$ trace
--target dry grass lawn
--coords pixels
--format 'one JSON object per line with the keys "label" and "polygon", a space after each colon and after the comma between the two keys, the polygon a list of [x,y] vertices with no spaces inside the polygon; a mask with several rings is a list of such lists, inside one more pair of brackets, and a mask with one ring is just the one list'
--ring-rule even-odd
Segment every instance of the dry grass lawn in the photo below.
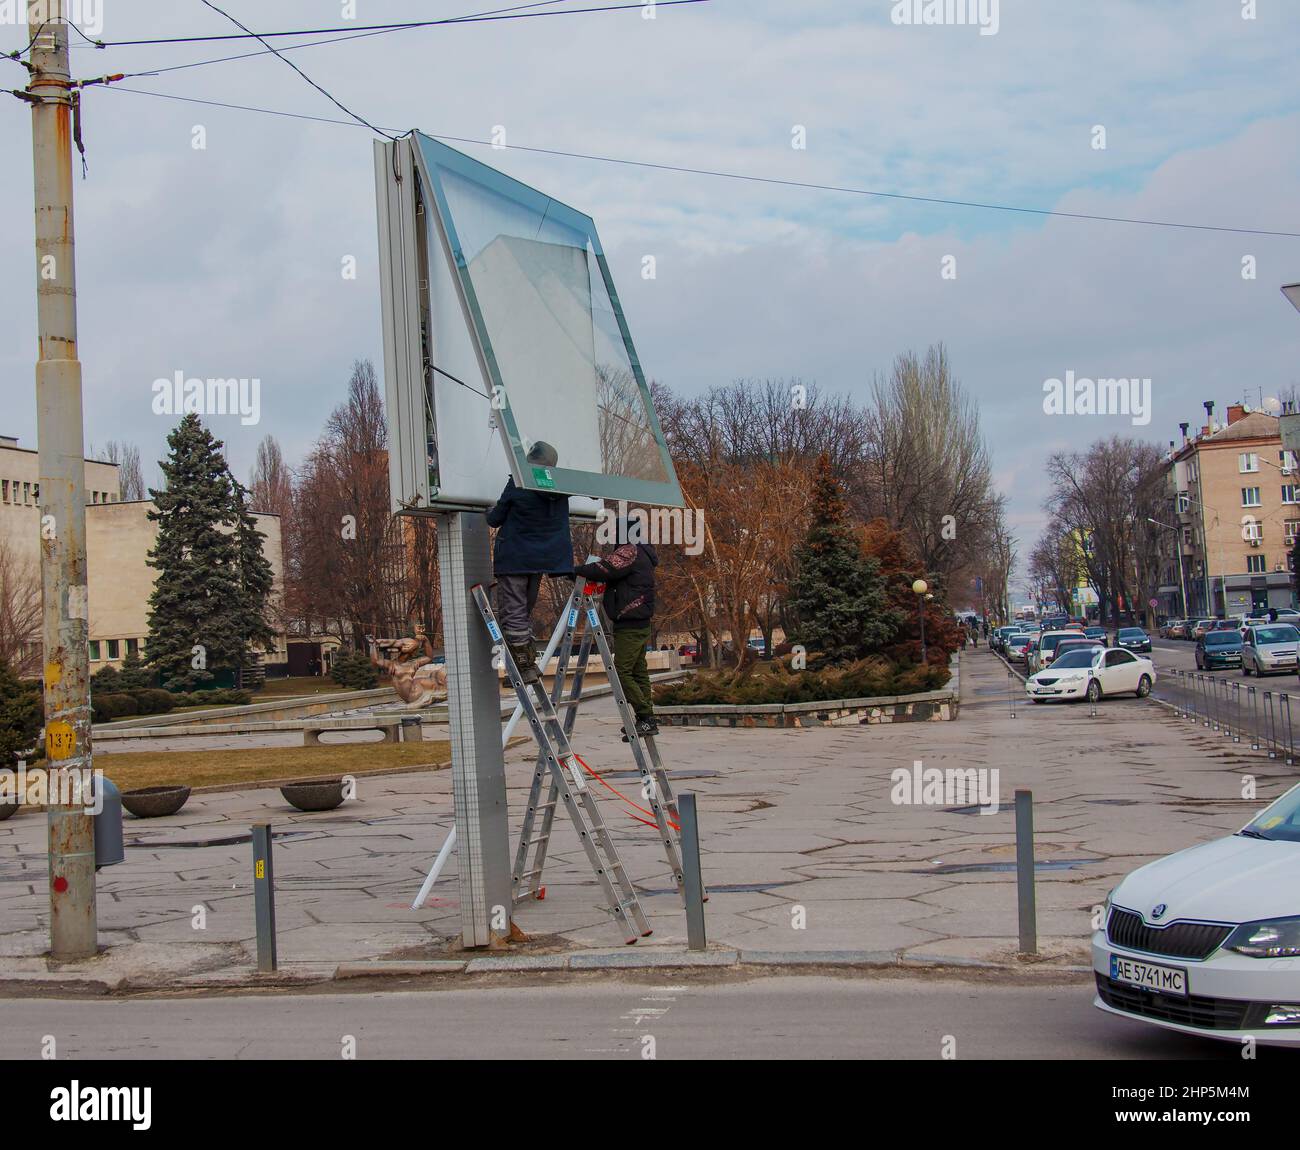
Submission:
{"label": "dry grass lawn", "polygon": [[438,770],[450,764],[450,743],[444,740],[418,743],[376,743],[324,745],[312,747],[279,747],[221,750],[133,752],[96,755],[94,765],[122,790],[164,785],[184,784],[192,787],[262,785],[300,779],[374,773],[425,766]]}

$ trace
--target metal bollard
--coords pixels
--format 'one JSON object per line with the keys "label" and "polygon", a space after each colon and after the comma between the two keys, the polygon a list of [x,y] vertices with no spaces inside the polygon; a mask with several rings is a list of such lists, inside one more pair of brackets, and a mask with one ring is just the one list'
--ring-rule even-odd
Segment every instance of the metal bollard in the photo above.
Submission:
{"label": "metal bollard", "polygon": [[686,907],[688,950],[705,950],[707,946],[704,911],[704,885],[702,880],[696,795],[692,792],[683,792],[677,795],[677,802],[680,831],[681,857]]}
{"label": "metal bollard", "polygon": [[1257,689],[1253,684],[1247,687],[1248,704],[1251,711],[1252,727],[1252,733],[1251,750],[1260,750],[1258,695]]}
{"label": "metal bollard", "polygon": [[277,968],[277,958],[272,854],[272,832],[271,823],[255,823],[252,828],[253,863],[258,972],[274,972]]}
{"label": "metal bollard", "polygon": [[1241,743],[1241,732],[1243,725],[1243,721],[1240,683],[1234,682],[1231,686],[1233,705],[1233,710],[1235,721],[1233,727],[1233,743]]}
{"label": "metal bollard", "polygon": [[1265,690],[1262,696],[1266,725],[1267,754],[1269,759],[1276,759],[1276,719],[1273,704],[1273,692]]}
{"label": "metal bollard", "polygon": [[1284,692],[1279,694],[1279,708],[1280,716],[1285,727],[1285,764],[1289,766],[1294,765],[1294,748],[1292,737],[1290,696]]}
{"label": "metal bollard", "polygon": [[1032,794],[1030,790],[1015,790],[1016,855],[1019,938],[1019,954],[1037,955],[1035,881],[1035,869]]}

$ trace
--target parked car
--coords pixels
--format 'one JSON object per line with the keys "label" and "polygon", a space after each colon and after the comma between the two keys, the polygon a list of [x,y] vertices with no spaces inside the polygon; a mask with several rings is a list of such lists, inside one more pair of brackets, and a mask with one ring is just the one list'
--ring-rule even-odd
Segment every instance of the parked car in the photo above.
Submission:
{"label": "parked car", "polygon": [[1086,698],[1095,703],[1103,697],[1132,692],[1139,698],[1149,695],[1157,676],[1150,659],[1119,648],[1078,647],[1060,654],[1049,667],[1030,676],[1026,681],[1026,694],[1035,702]]}
{"label": "parked car", "polygon": [[1195,621],[1188,619],[1181,619],[1173,622],[1168,629],[1168,639],[1186,640],[1190,639],[1190,631]]}
{"label": "parked car", "polygon": [[1300,788],[1290,789],[1237,833],[1162,858],[1130,873],[1106,897],[1104,927],[1093,935],[1092,952],[1098,1009],[1165,1028],[1240,1044],[1248,1038],[1265,1045],[1300,1046],[1300,893]]}
{"label": "parked car", "polygon": [[1052,665],[1064,654],[1073,650],[1106,648],[1105,642],[1099,639],[1090,639],[1083,635],[1072,638],[1063,639],[1057,645],[1053,656]]}
{"label": "parked car", "polygon": [[1253,673],[1261,676],[1277,672],[1292,673],[1300,669],[1300,632],[1295,625],[1285,623],[1247,627],[1243,633],[1241,664],[1243,675],[1248,676]]}
{"label": "parked car", "polygon": [[1213,670],[1224,667],[1237,667],[1242,665],[1242,636],[1240,631],[1212,630],[1197,640],[1195,651],[1195,662],[1198,670]]}
{"label": "parked car", "polygon": [[693,659],[698,658],[699,652],[699,644],[693,643],[679,645],[678,654],[683,657]]}
{"label": "parked car", "polygon": [[1020,629],[1018,625],[1006,625],[998,628],[990,634],[990,645],[995,651],[1004,652],[1007,640],[1013,635],[1018,634]]}
{"label": "parked car", "polygon": [[1106,638],[1106,633],[1104,628],[1097,626],[1091,626],[1084,629],[1084,634],[1087,638],[1096,639],[1104,643]]}
{"label": "parked car", "polygon": [[1053,631],[1044,631],[1038,638],[1037,642],[1030,652],[1028,665],[1031,674],[1043,669],[1051,664],[1056,646],[1062,639],[1078,637],[1079,632],[1063,630]]}
{"label": "parked car", "polygon": [[1150,636],[1140,627],[1127,627],[1118,630],[1114,646],[1142,653],[1150,653],[1152,649]]}
{"label": "parked car", "polygon": [[1176,633],[1177,629],[1183,624],[1183,620],[1175,618],[1171,618],[1166,620],[1164,624],[1159,628],[1159,637],[1172,639],[1178,637]]}
{"label": "parked car", "polygon": [[1198,639],[1214,626],[1216,620],[1212,618],[1207,619],[1201,619],[1194,622],[1190,629],[1188,638],[1192,640]]}
{"label": "parked car", "polygon": [[1029,652],[1035,642],[1035,637],[1027,632],[1009,636],[1006,646],[1006,655],[1009,662],[1027,663]]}

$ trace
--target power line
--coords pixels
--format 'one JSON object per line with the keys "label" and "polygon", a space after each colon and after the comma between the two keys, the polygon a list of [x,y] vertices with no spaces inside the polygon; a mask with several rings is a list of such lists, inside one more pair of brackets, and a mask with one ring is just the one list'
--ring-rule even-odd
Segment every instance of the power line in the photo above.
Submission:
{"label": "power line", "polygon": [[[542,12],[526,12],[506,10],[501,13],[451,17],[434,20],[364,26],[319,28],[264,33],[260,35],[254,33],[180,37],[114,41],[92,41],[98,48],[227,41],[253,38],[261,40],[283,37],[408,30],[428,27],[477,22],[493,22],[646,8],[645,0]],[[708,3],[714,0],[655,0],[656,7],[667,7]]]}
{"label": "power line", "polygon": [[310,85],[328,99],[337,107],[358,122],[369,128],[374,132],[395,141],[396,137],[375,127],[343,104],[327,90],[313,80],[293,62],[272,47],[261,36],[252,32],[236,18],[223,10],[210,0],[200,0],[203,4],[224,17],[241,29],[258,40]]}
{"label": "power line", "polygon": [[[268,48],[263,50],[200,60],[159,68],[126,73],[125,78],[153,76],[215,64],[255,58],[275,53]],[[381,28],[370,31],[355,31],[347,35],[283,46],[279,51],[286,52],[389,34],[399,28]],[[513,12],[568,2],[568,0],[532,0],[534,2],[469,14],[459,19],[466,20],[470,18]]]}
{"label": "power line", "polygon": [[[1077,220],[1222,233],[1300,239],[1300,232],[1217,225],[1075,212],[925,196],[732,172],[515,144],[509,144],[507,150],[585,160],[646,169],[768,185],[926,204]],[[112,85],[109,90],[310,121],[355,126],[351,121],[293,113],[257,106],[230,103]],[[429,132],[424,134],[443,141],[489,147],[499,151],[501,146],[489,140]]]}

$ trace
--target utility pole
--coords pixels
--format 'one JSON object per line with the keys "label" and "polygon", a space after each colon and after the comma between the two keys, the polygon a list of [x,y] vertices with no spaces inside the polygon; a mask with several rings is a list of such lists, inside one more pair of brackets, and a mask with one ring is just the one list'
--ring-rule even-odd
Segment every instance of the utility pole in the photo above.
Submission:
{"label": "utility pole", "polygon": [[64,961],[92,956],[97,951],[94,828],[86,794],[57,784],[59,767],[81,780],[92,765],[89,683],[84,454],[80,363],[77,348],[72,179],[72,97],[66,0],[29,0],[27,10],[31,47],[28,98],[32,105],[39,356],[36,366],[43,619],[45,738],[50,784],[47,803],[51,957]]}

